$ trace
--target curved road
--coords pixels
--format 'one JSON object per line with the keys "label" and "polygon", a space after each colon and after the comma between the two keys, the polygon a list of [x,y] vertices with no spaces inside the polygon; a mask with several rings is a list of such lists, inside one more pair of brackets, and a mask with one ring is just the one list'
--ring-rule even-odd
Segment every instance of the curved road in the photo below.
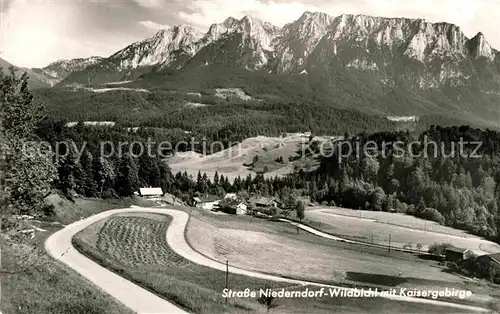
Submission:
{"label": "curved road", "polygon": [[45,249],[51,256],[68,266],[136,313],[154,313],[158,314],[165,313],[185,314],[189,313],[169,302],[94,262],[77,251],[72,245],[71,240],[75,234],[92,224],[115,213],[129,212],[130,208],[123,210],[115,210],[104,212],[76,222],[69,225],[49,237],[45,243]]}
{"label": "curved road", "polygon": [[[138,313],[187,313],[174,305],[113,273],[82,255],[74,249],[71,243],[71,239],[76,233],[95,222],[115,214],[128,213],[144,213],[144,212],[170,215],[173,219],[166,233],[167,244],[178,254],[197,264],[224,271],[227,265],[208,258],[192,249],[185,239],[184,232],[190,216],[182,211],[163,208],[145,208],[135,207],[106,211],[71,224],[47,239],[45,247],[49,254],[75,270],[108,293],[122,303]],[[289,279],[246,270],[234,267],[229,267],[229,272],[267,280],[302,285],[307,285],[348,290],[354,290],[351,288],[329,285],[306,281]],[[416,298],[394,295],[388,296],[379,296],[384,298],[399,301],[431,304],[439,306],[445,306],[464,310],[482,312],[491,312],[484,308],[436,300]]]}

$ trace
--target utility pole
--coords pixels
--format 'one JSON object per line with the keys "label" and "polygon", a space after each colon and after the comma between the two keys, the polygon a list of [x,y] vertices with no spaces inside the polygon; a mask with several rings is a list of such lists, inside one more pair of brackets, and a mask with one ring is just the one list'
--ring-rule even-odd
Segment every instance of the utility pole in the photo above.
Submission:
{"label": "utility pole", "polygon": [[391,250],[391,234],[389,234],[389,253]]}
{"label": "utility pole", "polygon": [[[228,286],[228,260],[226,260],[226,270],[225,283],[225,287],[227,290]],[[226,294],[225,302],[227,303],[227,296]]]}

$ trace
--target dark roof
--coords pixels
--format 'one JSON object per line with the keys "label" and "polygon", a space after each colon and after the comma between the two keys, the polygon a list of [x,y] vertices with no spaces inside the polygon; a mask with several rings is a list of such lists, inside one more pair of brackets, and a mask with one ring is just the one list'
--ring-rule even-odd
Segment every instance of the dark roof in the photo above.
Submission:
{"label": "dark roof", "polygon": [[446,248],[445,251],[448,251],[457,253],[461,253],[462,254],[469,250],[468,249],[460,248],[452,246],[450,246]]}
{"label": "dark roof", "polygon": [[281,203],[277,200],[273,198],[259,197],[261,198],[254,198],[249,201],[252,203],[262,205],[268,205],[272,202],[274,201],[279,204]]}
{"label": "dark roof", "polygon": [[[222,199],[221,197],[214,195],[207,195],[205,196],[200,196],[193,198],[198,202],[212,202],[217,201]],[[197,200],[198,199],[200,200]]]}
{"label": "dark roof", "polygon": [[500,253],[495,253],[493,254],[488,254],[488,258],[489,257],[494,260],[498,262],[499,264],[500,262]]}

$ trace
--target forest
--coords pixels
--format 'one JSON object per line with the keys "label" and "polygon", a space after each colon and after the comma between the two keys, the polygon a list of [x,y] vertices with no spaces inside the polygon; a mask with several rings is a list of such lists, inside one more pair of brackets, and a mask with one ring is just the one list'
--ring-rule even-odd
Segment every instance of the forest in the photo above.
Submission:
{"label": "forest", "polygon": [[[261,175],[236,179],[231,183],[223,174],[210,178],[201,173],[194,179],[185,173],[172,174],[165,160],[144,154],[136,158],[127,153],[120,157],[101,158],[98,143],[104,141],[120,142],[145,141],[151,134],[145,131],[135,133],[117,128],[88,127],[81,124],[73,128],[67,128],[61,122],[44,120],[36,131],[41,138],[54,144],[62,140],[78,143],[87,142],[87,149],[78,161],[77,151],[71,151],[57,163],[58,177],[55,183],[57,188],[71,198],[74,193],[91,197],[117,197],[131,195],[140,186],[161,186],[164,190],[186,200],[197,194],[215,194],[222,195],[227,192],[243,192],[247,195],[267,195],[279,197],[285,200],[291,196],[307,196],[314,202],[340,205],[349,208],[403,213],[431,220],[498,241],[500,222],[498,207],[500,199],[500,133],[490,130],[483,130],[467,126],[453,127],[434,126],[417,136],[405,131],[389,131],[369,134],[361,133],[354,136],[347,135],[346,141],[355,142],[362,145],[369,141],[385,145],[386,151],[377,157],[352,155],[342,158],[340,164],[338,155],[342,150],[335,150],[333,155],[320,157],[320,166],[317,170],[308,172],[300,169],[285,177],[265,178]],[[407,150],[410,143],[423,143],[424,137],[436,144],[439,149],[423,155],[424,145],[411,145],[412,154],[397,155],[394,143],[398,141]],[[481,143],[475,155],[471,154],[478,144],[464,145],[463,150],[472,157],[467,159],[459,153],[456,145],[460,142]],[[318,150],[318,143],[310,142],[310,150]],[[453,146],[456,151],[455,156],[450,156]],[[429,150],[435,147],[429,145]]]}
{"label": "forest", "polygon": [[[135,132],[123,127],[96,127],[79,124],[74,127],[65,127],[65,121],[41,116],[42,110],[36,106],[24,80],[3,76],[5,94],[8,101],[4,103],[4,132],[8,149],[4,171],[7,175],[7,191],[17,210],[24,213],[32,211],[41,204],[44,196],[55,188],[71,199],[77,195],[107,198],[130,196],[141,186],[159,186],[185,200],[197,194],[223,194],[227,192],[240,192],[250,195],[272,195],[282,198],[286,202],[294,197],[307,196],[314,202],[334,204],[349,208],[399,212],[435,221],[499,241],[500,217],[498,210],[500,199],[500,133],[467,126],[446,127],[434,125],[422,132],[415,132],[392,130],[367,132],[342,127],[345,142],[377,142],[385,151],[377,157],[350,155],[339,160],[337,151],[331,156],[319,157],[320,168],[311,172],[300,169],[285,177],[265,178],[261,175],[236,179],[232,182],[218,173],[212,179],[201,173],[194,179],[185,173],[172,174],[165,158],[132,152],[105,158],[101,156],[100,143],[107,141],[114,143],[153,140],[170,141],[173,145],[192,136],[181,129],[151,128],[140,128]],[[212,132],[202,128],[195,133],[204,136],[210,141],[223,141],[240,140],[261,131],[257,123],[243,124],[234,122],[233,127],[214,128]],[[465,158],[459,154],[453,155],[440,153],[414,157],[428,147],[410,144],[416,141],[422,142],[424,136],[443,147],[446,153],[460,141],[481,143],[477,158]],[[75,143],[64,147],[69,151],[58,155],[45,154],[40,156],[25,153],[26,147],[31,148],[38,142],[49,142],[51,147],[50,151],[60,150],[58,142]],[[316,119],[314,114],[308,114],[310,108],[304,107],[301,113],[303,126],[314,132],[321,132],[330,125],[325,120]],[[381,144],[399,142],[415,153],[397,157],[395,146]],[[285,119],[282,124],[274,124],[278,133],[286,123]],[[318,144],[311,140],[310,145],[312,150],[318,149]],[[464,151],[472,153],[473,147],[466,146]],[[81,153],[77,149],[84,144],[85,148]],[[277,105],[277,112],[286,109]],[[313,122],[320,126],[313,129]],[[344,120],[340,115],[336,121]]]}

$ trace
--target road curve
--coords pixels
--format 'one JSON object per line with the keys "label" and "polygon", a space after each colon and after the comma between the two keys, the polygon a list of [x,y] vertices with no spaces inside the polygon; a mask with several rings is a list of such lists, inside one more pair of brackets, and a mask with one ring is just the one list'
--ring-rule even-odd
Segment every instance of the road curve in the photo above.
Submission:
{"label": "road curve", "polygon": [[[98,265],[77,252],[70,243],[74,234],[95,222],[115,214],[144,212],[170,215],[173,219],[166,233],[166,241],[173,251],[194,263],[222,271],[226,271],[226,265],[206,257],[193,249],[187,242],[184,234],[190,215],[183,211],[164,208],[145,208],[135,207],[130,208],[107,211],[77,222],[56,233],[47,240],[46,248],[53,257],[57,258],[69,247],[69,252],[60,259],[66,264],[88,278],[92,277],[91,281],[102,287],[107,292],[129,307],[140,313],[180,313],[177,307],[175,311],[165,308],[173,305],[135,285]],[[306,281],[290,279],[242,269],[229,266],[229,273],[244,275],[251,277],[280,282],[287,282],[293,284],[350,290],[354,289]],[[484,308],[435,300],[409,297],[397,295],[385,295],[380,297],[397,301],[430,304],[477,312],[492,312]],[[129,292],[128,289],[120,289],[121,285],[135,286],[139,294]],[[93,271],[86,270],[88,265],[94,267]],[[104,273],[109,280],[101,279]],[[96,271],[101,274],[92,275]],[[140,306],[147,307],[144,311]],[[131,300],[132,295],[136,300]]]}
{"label": "road curve", "polygon": [[73,246],[71,242],[73,236],[80,231],[95,222],[115,213],[128,212],[129,210],[115,210],[106,212],[78,221],[67,226],[63,229],[55,233],[48,238],[45,243],[45,249],[52,257],[65,264],[74,270],[117,300],[136,313],[174,314],[186,314],[188,313],[175,305],[105,268],[94,262],[76,250]]}

